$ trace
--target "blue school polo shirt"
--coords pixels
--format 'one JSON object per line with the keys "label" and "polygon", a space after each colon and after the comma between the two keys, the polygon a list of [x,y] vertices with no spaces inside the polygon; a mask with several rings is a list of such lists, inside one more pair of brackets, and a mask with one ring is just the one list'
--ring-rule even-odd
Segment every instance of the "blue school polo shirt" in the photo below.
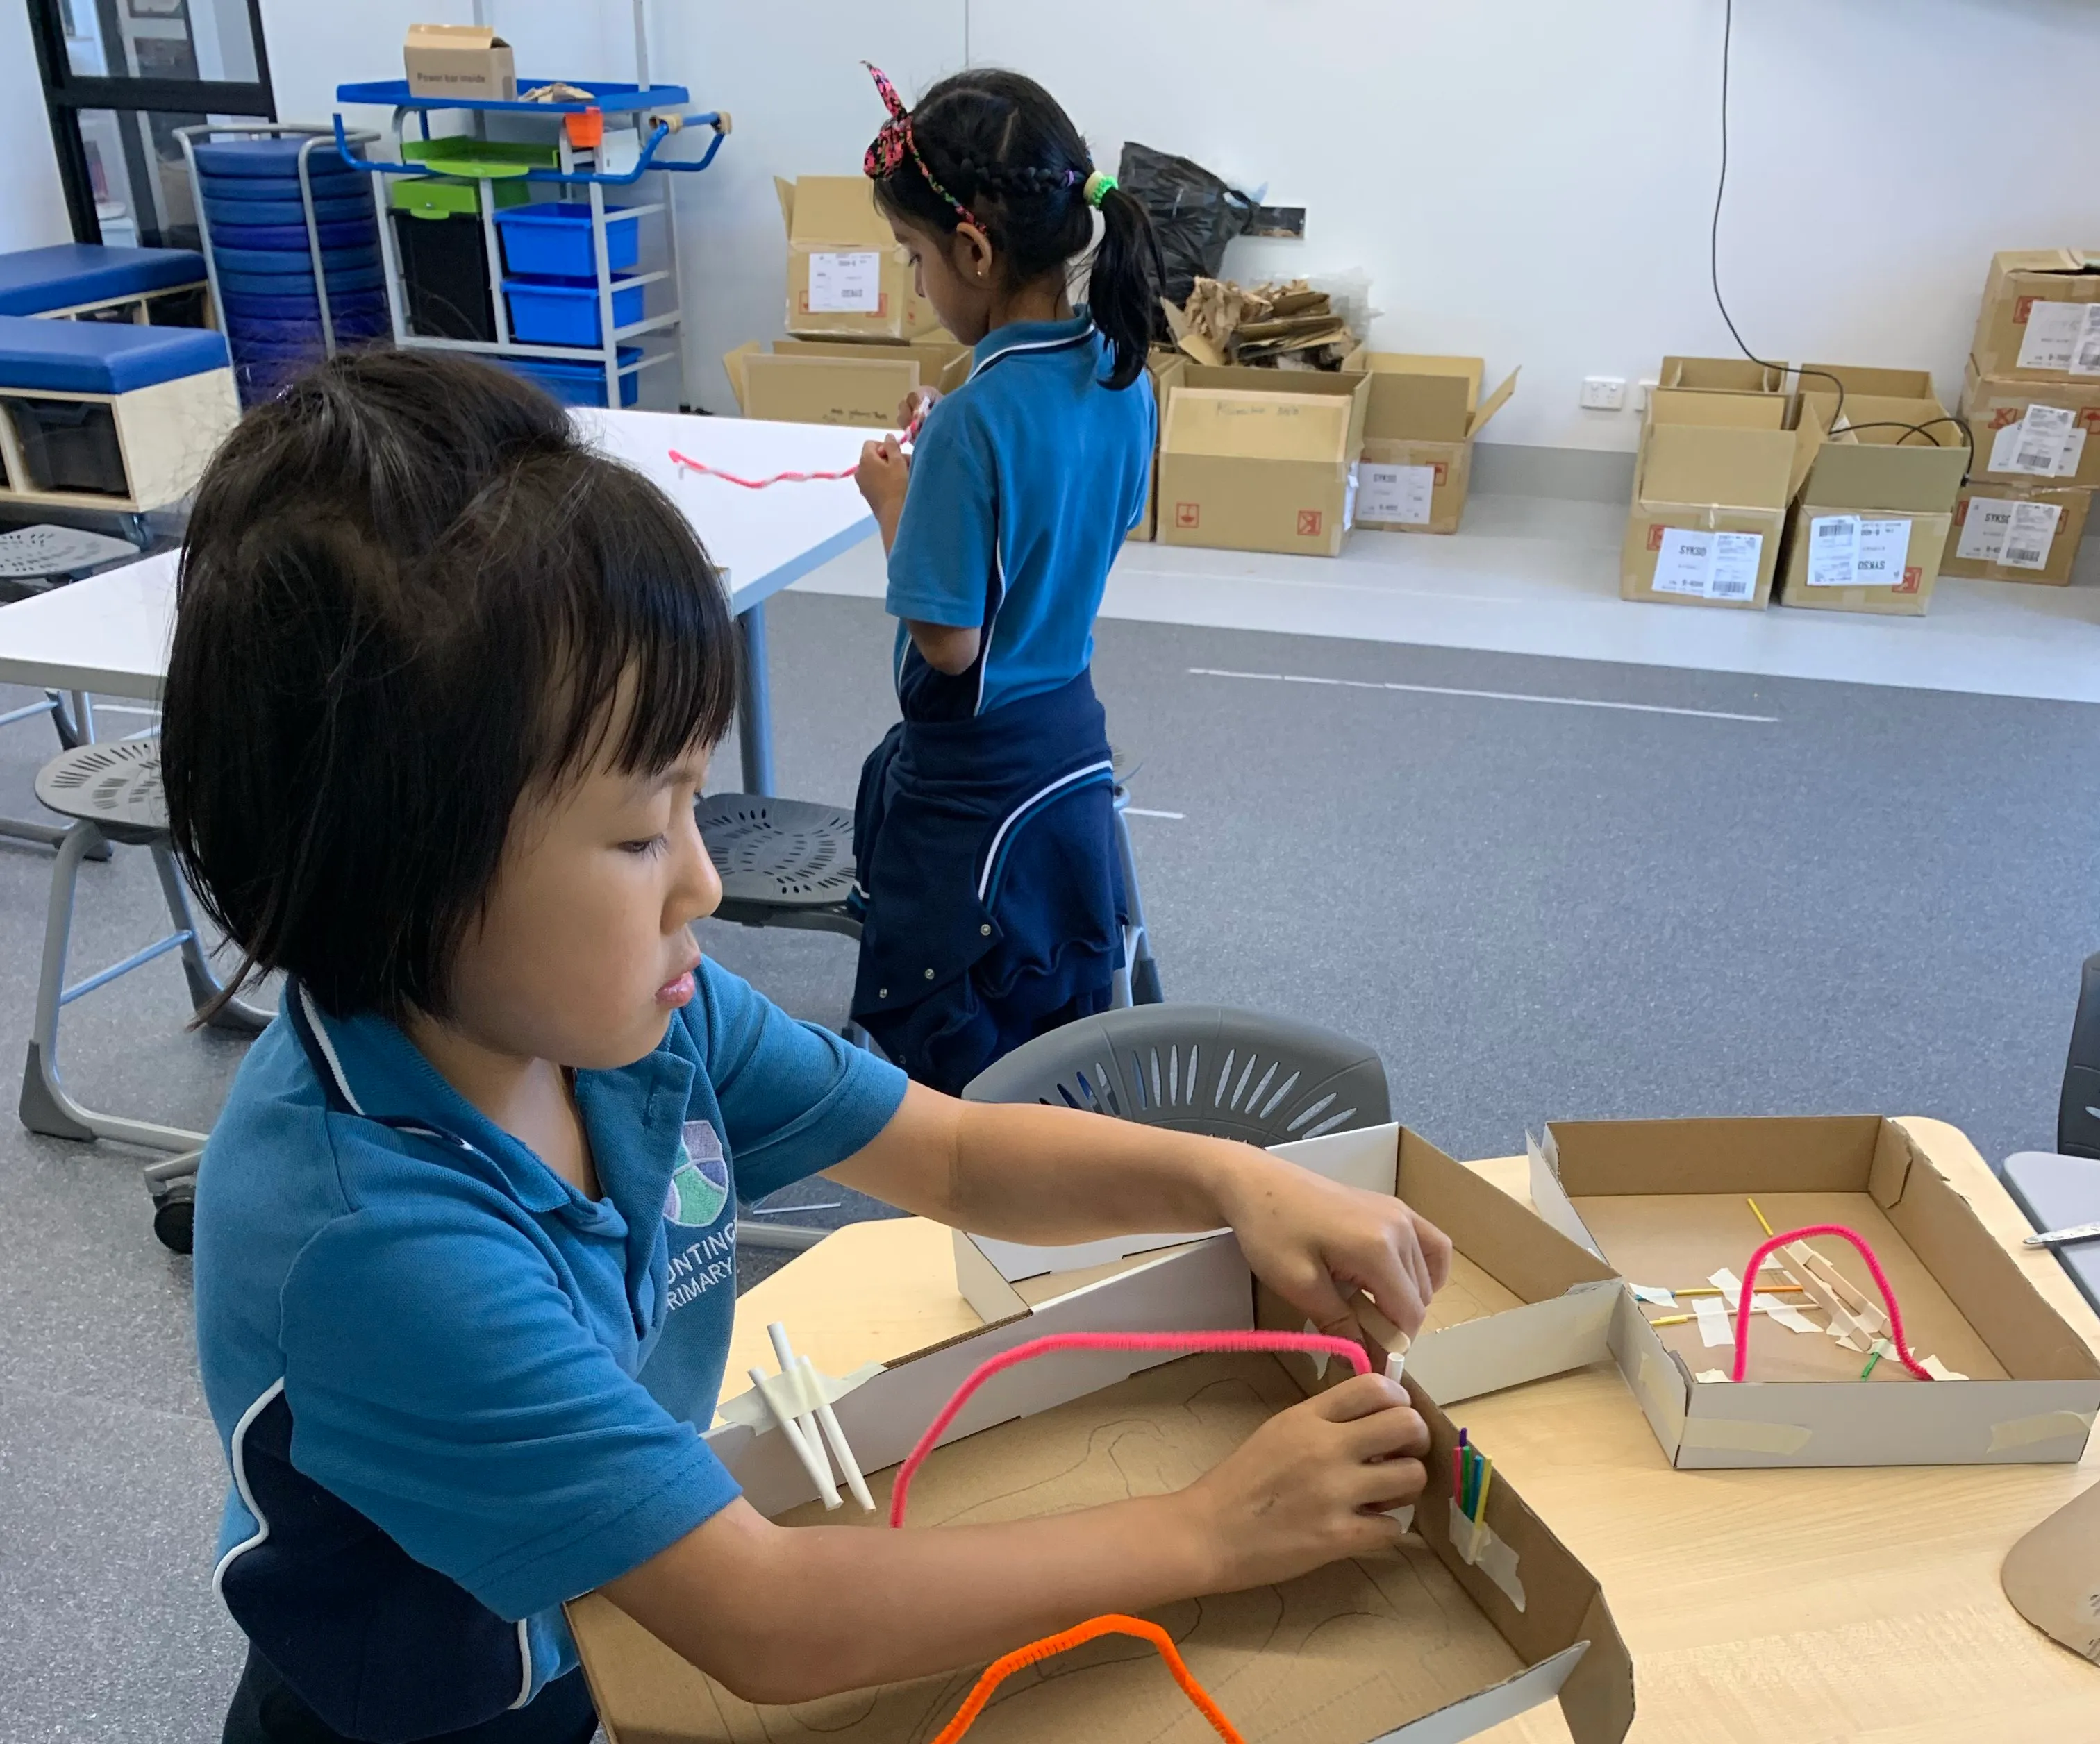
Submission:
{"label": "blue school polo shirt", "polygon": [[323,1720],[360,1739],[420,1739],[518,1708],[577,1661],[559,1605],[633,1569],[708,1520],[739,1491],[699,1436],[712,1418],[733,1319],[737,1200],[754,1198],[850,1156],[879,1134],[902,1100],[903,1075],[822,1030],[795,1021],[710,961],[656,1051],[622,1070],[577,1072],[575,1090],[605,1197],[589,1200],[453,1091],[395,1026],[379,1017],[329,1018],[296,986],[244,1063],[205,1153],[196,1187],[195,1289],[200,1367],[232,1473],[214,1584],[254,1645]]}
{"label": "blue school polo shirt", "polygon": [[899,619],[983,629],[978,662],[958,678],[937,673],[922,660],[900,622],[894,667],[907,719],[962,718],[1065,685],[1091,663],[1092,627],[1112,562],[1145,508],[1157,415],[1148,373],[1118,391],[1105,386],[1111,354],[1084,310],[1068,321],[1016,324],[995,330],[977,344],[968,381],[935,404],[915,444],[909,487],[888,566],[887,610]]}

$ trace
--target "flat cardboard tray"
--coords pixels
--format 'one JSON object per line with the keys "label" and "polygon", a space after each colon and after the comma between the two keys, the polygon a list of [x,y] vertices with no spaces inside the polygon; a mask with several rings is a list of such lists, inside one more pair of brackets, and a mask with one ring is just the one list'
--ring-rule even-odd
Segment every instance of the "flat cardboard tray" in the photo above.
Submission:
{"label": "flat cardboard tray", "polygon": [[[1428,1319],[1406,1352],[1406,1372],[1445,1406],[1602,1360],[1619,1284],[1611,1267],[1408,1128],[1389,1123],[1272,1147],[1273,1152],[1330,1179],[1403,1200],[1454,1240],[1452,1275],[1432,1302]],[[987,1322],[1012,1315],[1017,1301],[1030,1306],[1128,1268],[1146,1255],[1189,1243],[1187,1234],[1131,1235],[1072,1248],[1030,1246],[956,1233],[958,1288]],[[1255,1288],[1255,1323],[1272,1330],[1304,1330],[1304,1317],[1263,1286]],[[1325,1374],[1327,1365],[1310,1356],[1280,1358],[1308,1385]],[[1391,1328],[1374,1313],[1365,1315],[1374,1359],[1383,1362]],[[1230,1246],[1229,1233],[1199,1238]]]}
{"label": "flat cardboard tray", "polygon": [[[2100,1403],[2100,1360],[2034,1288],[1951,1184],[1899,1124],[1877,1116],[1555,1123],[1531,1147],[1531,1195],[1541,1217],[1613,1266],[1629,1282],[1610,1327],[1610,1349],[1666,1452],[1679,1468],[2073,1462],[2080,1457]],[[1856,1229],[1874,1248],[1892,1284],[1912,1349],[1967,1378],[1919,1381],[1890,1355],[1862,1380],[1863,1355],[1821,1332],[1798,1333],[1762,1315],[1754,1316],[1747,1382],[1696,1378],[1732,1369],[1733,1345],[1707,1346],[1698,1323],[1651,1326],[1631,1287],[1696,1288],[1723,1266],[1740,1275],[1765,1235],[1747,1200],[1753,1196],[1776,1230],[1833,1222]],[[1841,1240],[1818,1237],[1810,1244],[1872,1301],[1879,1297],[1858,1253]]]}
{"label": "flat cardboard tray", "polygon": [[[1286,1584],[1162,1607],[1156,1619],[1251,1744],[1455,1744],[1555,1697],[1576,1744],[1619,1744],[1633,1718],[1632,1665],[1597,1583],[1506,1482],[1492,1485],[1478,1547],[1450,1501],[1449,1471],[1456,1431],[1418,1385],[1414,1401],[1432,1427],[1429,1486],[1415,1510],[1416,1534],[1399,1552],[1335,1565]],[[1277,1359],[1264,1356],[1083,1353],[1028,1363],[986,1383],[914,1482],[911,1517],[918,1527],[1030,1517],[1184,1487],[1306,1391]],[[1034,1313],[870,1371],[834,1405],[881,1509],[825,1513],[778,1430],[735,1423],[708,1436],[754,1505],[784,1525],[842,1524],[881,1530],[894,1464],[968,1372],[995,1351],[1054,1330],[1176,1328],[1247,1313],[1251,1284],[1234,1246],[1205,1242],[1039,1305]],[[673,1654],[601,1596],[573,1601],[569,1615],[611,1744],[779,1744],[822,1737],[829,1744],[922,1744],[959,1707],[981,1667],[789,1707],[753,1707]],[[1194,1744],[1212,1734],[1141,1642],[1107,1640],[1009,1680],[972,1731],[985,1744],[1125,1740]]]}

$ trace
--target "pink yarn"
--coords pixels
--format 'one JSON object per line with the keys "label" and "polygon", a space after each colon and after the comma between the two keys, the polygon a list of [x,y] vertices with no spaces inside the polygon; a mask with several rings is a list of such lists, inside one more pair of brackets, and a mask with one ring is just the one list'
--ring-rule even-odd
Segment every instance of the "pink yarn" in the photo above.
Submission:
{"label": "pink yarn", "polygon": [[973,1394],[995,1375],[1034,1358],[1065,1350],[1309,1353],[1339,1357],[1350,1363],[1359,1376],[1370,1372],[1370,1362],[1363,1348],[1352,1341],[1325,1335],[1260,1331],[1198,1332],[1160,1333],[1074,1332],[1052,1335],[1020,1344],[985,1361],[963,1382],[900,1466],[893,1486],[889,1517],[891,1527],[902,1527],[911,1479]]}
{"label": "pink yarn", "polygon": [[1736,1328],[1736,1352],[1732,1381],[1739,1383],[1745,1379],[1752,1303],[1758,1274],[1767,1257],[1783,1245],[1812,1236],[1828,1235],[1846,1240],[1859,1251],[1884,1300],[1889,1315],[1890,1334],[1896,1353],[1904,1367],[1919,1379],[1929,1381],[1934,1378],[1912,1356],[1905,1341],[1899,1310],[1885,1271],[1868,1242],[1852,1229],[1835,1223],[1806,1227],[1773,1236],[1758,1249],[1750,1259],[1742,1285]]}

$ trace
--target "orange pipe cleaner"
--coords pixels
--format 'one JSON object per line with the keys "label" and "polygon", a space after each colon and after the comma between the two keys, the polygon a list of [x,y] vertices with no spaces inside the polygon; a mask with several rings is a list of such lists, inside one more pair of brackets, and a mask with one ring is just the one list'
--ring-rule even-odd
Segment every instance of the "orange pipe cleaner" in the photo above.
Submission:
{"label": "orange pipe cleaner", "polygon": [[933,1744],[957,1744],[983,1710],[1000,1684],[1014,1672],[1103,1636],[1114,1633],[1133,1636],[1149,1642],[1158,1654],[1180,1687],[1226,1744],[1244,1744],[1244,1741],[1214,1701],[1192,1676],[1168,1634],[1158,1625],[1143,1619],[1112,1614],[1094,1618],[1009,1653],[987,1667],[955,1715],[933,1740]]}

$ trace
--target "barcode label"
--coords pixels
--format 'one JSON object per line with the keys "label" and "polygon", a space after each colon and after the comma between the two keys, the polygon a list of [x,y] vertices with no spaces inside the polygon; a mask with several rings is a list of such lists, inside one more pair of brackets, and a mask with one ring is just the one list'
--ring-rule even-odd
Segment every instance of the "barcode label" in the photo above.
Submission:
{"label": "barcode label", "polygon": [[1433,465],[1387,465],[1366,462],[1363,464],[1362,491],[1357,513],[1365,523],[1387,523],[1410,526],[1427,525],[1432,519],[1436,468]]}
{"label": "barcode label", "polygon": [[810,254],[808,306],[811,312],[878,313],[880,304],[880,253],[871,251],[845,253],[814,253]]}
{"label": "barcode label", "polygon": [[1855,584],[1861,520],[1858,516],[1815,517],[1811,521],[1807,574],[1808,586],[1820,588],[1847,588]]}
{"label": "barcode label", "polygon": [[2057,504],[2023,502],[2013,505],[2003,559],[2006,566],[2039,570],[2047,566],[2062,509]]}
{"label": "barcode label", "polygon": [[2073,354],[2069,367],[2071,372],[2082,375],[2100,375],[2100,302],[2087,306],[2080,335],[2073,347]]}
{"label": "barcode label", "polygon": [[1760,570],[1763,534],[1667,528],[1661,530],[1652,588],[1655,592],[1723,601],[1743,601],[1754,599]]}
{"label": "barcode label", "polygon": [[[2032,305],[2023,336],[2016,367],[2024,369],[2072,371],[2085,340],[2093,333],[2088,317],[2099,305],[2037,300]],[[2095,357],[2092,372],[2100,373],[2100,357]]]}

